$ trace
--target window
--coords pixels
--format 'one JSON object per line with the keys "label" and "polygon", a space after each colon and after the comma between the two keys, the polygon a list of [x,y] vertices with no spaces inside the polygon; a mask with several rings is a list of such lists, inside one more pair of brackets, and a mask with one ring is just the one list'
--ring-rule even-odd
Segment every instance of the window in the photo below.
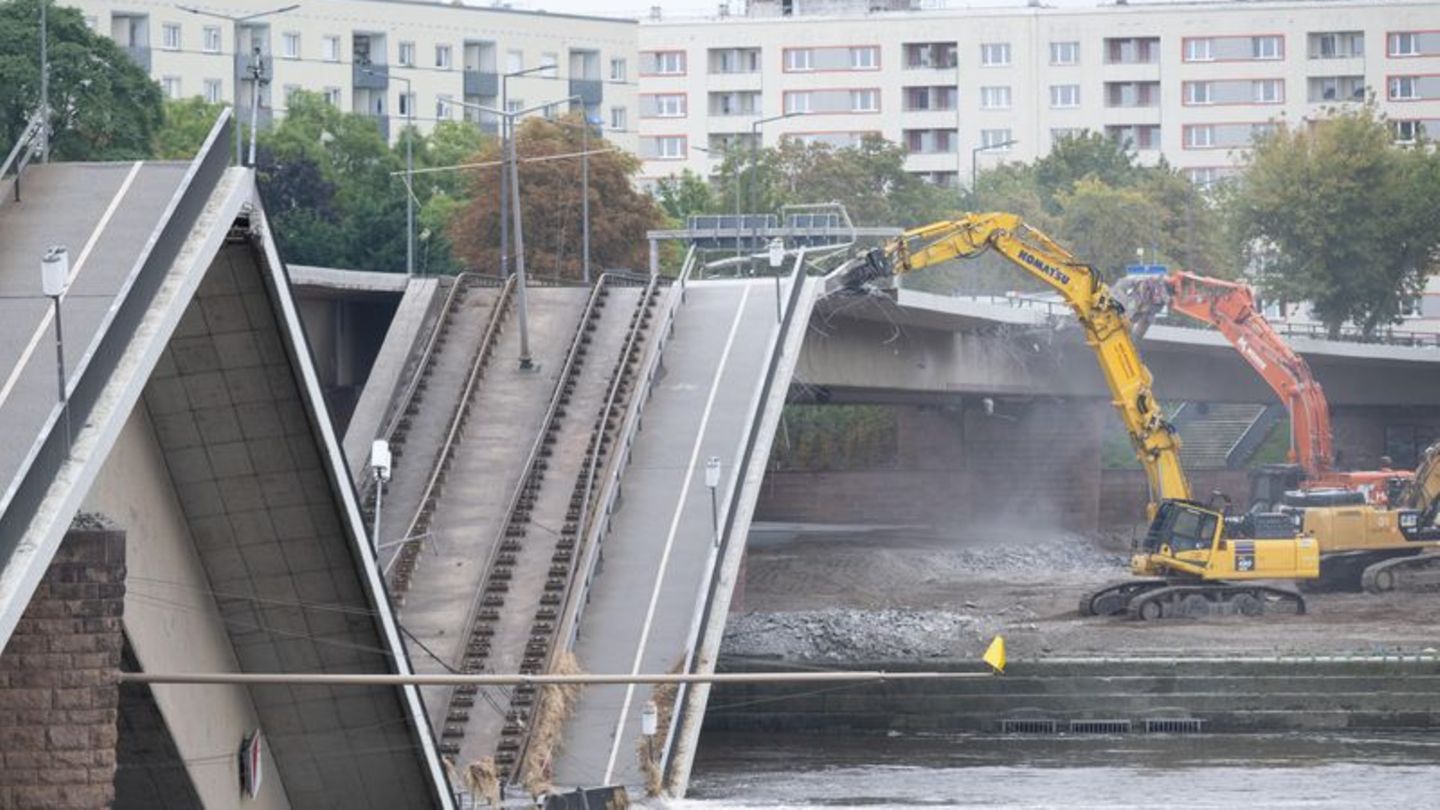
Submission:
{"label": "window", "polygon": [[1212,88],[1212,82],[1196,81],[1197,82],[1185,82],[1184,87],[1186,104],[1203,105],[1213,103]]}
{"label": "window", "polygon": [[399,97],[398,114],[402,117],[410,117],[414,114],[415,100],[415,95],[412,93],[401,93]]}
{"label": "window", "polygon": [[213,104],[220,103],[222,99],[222,82],[217,79],[205,79],[203,83],[203,95],[205,102]]}
{"label": "window", "polygon": [[812,98],[810,92],[790,92],[785,94],[784,99],[784,113],[809,113],[811,110],[811,102]]}
{"label": "window", "polygon": [[340,38],[337,36],[325,36],[322,40],[322,57],[325,61],[332,62],[336,62],[340,61]]}
{"label": "window", "polygon": [[1349,58],[1364,56],[1364,33],[1359,31],[1344,31],[1342,32],[1322,32],[1309,34],[1309,58],[1316,59]]}
{"label": "window", "polygon": [[1206,148],[1214,145],[1214,128],[1210,125],[1192,125],[1184,128],[1184,144],[1186,148]]}
{"label": "window", "polygon": [[1419,39],[1415,33],[1409,32],[1399,32],[1388,35],[1388,56],[1395,57],[1415,56],[1420,54],[1419,47]]}
{"label": "window", "polygon": [[933,68],[946,69],[956,67],[958,63],[956,43],[952,42],[930,42],[928,43],[906,43],[903,47],[903,56],[904,64],[907,69],[924,68]]}
{"label": "window", "polygon": [[541,54],[540,63],[544,69],[539,72],[539,75],[549,78],[554,78],[558,77],[558,54],[551,52]]}
{"label": "window", "polygon": [[1397,76],[1389,78],[1389,100],[1414,100],[1419,98],[1417,92],[1417,77],[1411,76]]}
{"label": "window", "polygon": [[642,68],[642,73],[646,72],[659,75],[684,75],[687,71],[685,51],[666,51],[649,53],[650,61],[648,72]]}
{"label": "window", "polygon": [[162,25],[162,48],[168,50],[179,50],[181,47],[181,28],[179,24],[167,24]]}
{"label": "window", "polygon": [[[622,82],[627,81],[627,61],[623,58],[612,58],[610,61],[610,80],[616,82]],[[620,109],[624,108],[613,108]]]}
{"label": "window", "polygon": [[656,159],[681,159],[685,157],[686,140],[685,136],[660,136],[650,139],[651,143],[650,156]]}
{"label": "window", "polygon": [[436,102],[436,111],[435,115],[438,120],[447,120],[452,117],[453,103],[452,97],[448,95],[438,95]]}
{"label": "window", "polygon": [[1219,178],[1219,174],[1215,167],[1199,167],[1187,169],[1186,173],[1191,183],[1202,188],[1208,187],[1214,184]]}
{"label": "window", "polygon": [[288,59],[299,59],[301,55],[301,41],[300,34],[295,32],[287,32],[282,35],[282,57]]}
{"label": "window", "polygon": [[1206,38],[1185,39],[1184,56],[1184,61],[1213,61],[1213,40]]}
{"label": "window", "polygon": [[515,98],[506,99],[506,104],[505,106],[506,112],[515,113],[526,108],[523,99]]}
{"label": "window", "polygon": [[1052,143],[1060,142],[1064,140],[1081,136],[1086,130],[1079,128],[1051,128],[1050,133]]}
{"label": "window", "polygon": [[163,92],[166,98],[171,99],[179,99],[181,96],[181,78],[174,76],[167,76],[162,78],[161,84]]}
{"label": "window", "polygon": [[1067,84],[1065,85],[1051,85],[1050,90],[1050,102],[1052,108],[1073,108],[1079,106],[1080,86],[1075,84]]}
{"label": "window", "polygon": [[1009,151],[1013,143],[1013,138],[1010,129],[982,129],[981,134],[981,143],[987,150],[996,151]]}
{"label": "window", "polygon": [[340,107],[341,103],[341,88],[337,87],[325,87],[323,93],[325,101],[334,107]]}
{"label": "window", "polygon": [[1261,36],[1252,38],[1252,55],[1253,59],[1270,60],[1282,59],[1283,55],[1283,39],[1279,36]]}
{"label": "window", "polygon": [[990,86],[981,88],[981,109],[1008,109],[1011,105],[1011,88],[1007,86]]}
{"label": "window", "polygon": [[212,26],[205,26],[202,31],[202,46],[204,51],[208,53],[219,53],[222,47],[221,42],[221,28]]}
{"label": "window", "polygon": [[1283,80],[1277,79],[1265,79],[1252,81],[1253,102],[1261,104],[1272,104],[1284,102]]}
{"label": "window", "polygon": [[628,125],[627,111],[625,107],[612,107],[610,110],[610,128],[613,130],[622,131],[627,129]]}
{"label": "window", "polygon": [[412,67],[415,65],[416,53],[416,47],[414,42],[400,42],[397,61],[400,66]]}
{"label": "window", "polygon": [[787,49],[784,53],[784,70],[789,71],[807,71],[812,70],[813,58],[813,51],[809,49]]}
{"label": "window", "polygon": [[448,44],[442,44],[435,47],[435,66],[437,69],[448,70],[452,69],[453,61],[453,53],[452,46]]}
{"label": "window", "polygon": [[1422,122],[1414,120],[1397,120],[1393,122],[1396,141],[1402,143],[1414,143],[1423,138],[1424,130]]}
{"label": "window", "polygon": [[989,43],[981,45],[982,66],[1005,66],[1011,64],[1011,51],[1009,43]]}
{"label": "window", "polygon": [[519,50],[509,50],[506,54],[506,65],[505,72],[510,73],[516,73],[524,69],[524,65],[523,52]]}
{"label": "window", "polygon": [[860,70],[871,70],[879,68],[879,48],[874,46],[850,48],[849,52],[851,69]]}
{"label": "window", "polygon": [[283,97],[287,106],[291,104],[294,96],[296,93],[300,92],[301,89],[299,85],[289,84],[283,85]]}
{"label": "window", "polygon": [[880,110],[879,89],[861,89],[850,91],[850,108],[852,112],[876,112]]}
{"label": "window", "polygon": [[1050,47],[1050,63],[1057,66],[1078,64],[1079,42],[1051,42]]}
{"label": "window", "polygon": [[655,105],[655,116],[665,118],[677,118],[686,116],[686,96],[681,94],[654,95]]}

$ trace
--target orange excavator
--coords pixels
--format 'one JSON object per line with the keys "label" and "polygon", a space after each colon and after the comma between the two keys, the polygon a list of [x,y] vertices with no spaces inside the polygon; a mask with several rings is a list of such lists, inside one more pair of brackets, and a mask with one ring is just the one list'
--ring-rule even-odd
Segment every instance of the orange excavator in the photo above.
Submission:
{"label": "orange excavator", "polygon": [[1273,390],[1291,415],[1289,465],[1266,465],[1257,471],[1251,498],[1262,506],[1275,505],[1288,490],[1361,492],[1366,502],[1384,507],[1412,476],[1412,472],[1387,469],[1372,471],[1346,471],[1336,470],[1329,408],[1322,386],[1315,378],[1307,362],[1293,350],[1257,307],[1252,289],[1247,284],[1175,270],[1164,276],[1131,276],[1119,284],[1128,300],[1137,337],[1141,337],[1162,307],[1215,327]]}
{"label": "orange excavator", "polygon": [[[1400,470],[1344,471],[1335,468],[1332,431],[1327,400],[1308,364],[1263,316],[1248,285],[1174,270],[1163,276],[1131,276],[1117,285],[1129,311],[1138,338],[1164,307],[1215,327],[1268,384],[1285,405],[1291,417],[1290,463],[1263,465],[1252,473],[1251,512],[1278,510],[1291,514],[1299,530],[1318,539],[1321,551],[1319,589],[1384,591],[1400,586],[1427,585],[1440,569],[1440,554],[1420,554],[1438,543],[1433,502],[1439,497],[1416,491],[1415,473]],[[1440,474],[1427,473],[1426,478],[1440,480]]]}

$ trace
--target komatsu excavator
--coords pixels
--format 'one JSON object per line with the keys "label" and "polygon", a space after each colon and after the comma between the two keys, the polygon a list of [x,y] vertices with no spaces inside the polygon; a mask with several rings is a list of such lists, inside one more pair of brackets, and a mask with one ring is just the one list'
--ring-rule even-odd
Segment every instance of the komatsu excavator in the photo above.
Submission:
{"label": "komatsu excavator", "polygon": [[1096,270],[1011,213],[975,213],[917,228],[848,262],[835,274],[843,289],[860,292],[869,284],[954,259],[970,259],[992,250],[1057,291],[1072,309],[1097,360],[1133,446],[1147,476],[1149,530],[1132,555],[1130,569],[1137,577],[1085,595],[1080,602],[1081,615],[1126,615],[1145,620],[1227,613],[1258,616],[1270,603],[1288,603],[1300,614],[1306,606],[1299,592],[1263,580],[1307,580],[1319,576],[1319,552],[1314,538],[1296,535],[1292,519],[1276,515],[1249,516],[1247,537],[1223,512],[1193,500],[1179,458],[1180,440],[1152,396],[1152,376],[1139,357],[1123,307]]}
{"label": "komatsu excavator", "polygon": [[[1131,313],[1134,334],[1140,336],[1163,306],[1216,328],[1265,381],[1285,405],[1291,417],[1291,464],[1263,465],[1252,474],[1251,511],[1279,511],[1293,516],[1303,533],[1315,537],[1321,552],[1321,577],[1309,586],[1322,590],[1380,590],[1408,586],[1432,560],[1419,560],[1407,570],[1397,559],[1412,557],[1440,544],[1440,535],[1428,541],[1404,533],[1401,520],[1417,520],[1428,506],[1423,487],[1408,487],[1413,474],[1401,470],[1341,471],[1334,468],[1330,414],[1324,392],[1304,359],[1293,351],[1259,310],[1249,285],[1175,270],[1165,276],[1129,277],[1118,285]],[[1404,578],[1380,572],[1404,570],[1418,574]],[[1401,507],[1400,498],[1412,500]]]}

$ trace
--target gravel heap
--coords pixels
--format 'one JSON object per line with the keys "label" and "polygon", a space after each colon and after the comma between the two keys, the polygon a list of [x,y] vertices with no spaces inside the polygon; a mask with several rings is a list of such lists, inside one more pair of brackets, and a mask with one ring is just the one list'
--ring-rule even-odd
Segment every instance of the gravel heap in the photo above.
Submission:
{"label": "gravel heap", "polygon": [[833,609],[829,610],[746,614],[730,618],[722,643],[721,656],[831,662],[890,661],[971,656],[989,640],[992,620],[959,612]]}
{"label": "gravel heap", "polygon": [[101,530],[113,530],[119,527],[109,517],[102,513],[96,512],[82,512],[76,512],[69,529],[76,530],[86,530],[90,531]]}
{"label": "gravel heap", "polygon": [[1058,534],[1041,535],[1010,543],[990,543],[975,545],[959,545],[946,551],[947,562],[956,568],[982,573],[1034,573],[1044,577],[1052,576],[1056,573],[1080,573],[1113,572],[1124,568],[1127,560],[1125,555],[1099,549],[1093,540],[1082,535]]}

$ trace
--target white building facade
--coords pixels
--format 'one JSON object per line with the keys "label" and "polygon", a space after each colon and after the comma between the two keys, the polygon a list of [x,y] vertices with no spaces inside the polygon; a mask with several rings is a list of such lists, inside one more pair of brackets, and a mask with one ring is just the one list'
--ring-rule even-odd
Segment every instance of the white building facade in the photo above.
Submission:
{"label": "white building facade", "polygon": [[257,49],[267,83],[260,83],[260,124],[284,113],[286,96],[298,88],[322,94],[340,109],[374,116],[383,134],[394,141],[409,117],[425,132],[441,119],[470,120],[493,132],[496,120],[464,104],[501,108],[501,75],[543,66],[547,69],[507,80],[507,103],[512,110],[556,101],[556,112],[571,108],[566,99],[579,96],[590,119],[622,148],[634,149],[633,119],[636,100],[637,24],[631,20],[388,0],[301,0],[295,9],[240,22],[219,18],[257,15],[285,4],[252,0],[202,0],[195,8],[218,16],[190,13],[175,3],[152,0],[71,0],[94,30],[110,36],[150,72],[170,98],[203,97],[210,101],[236,103],[242,121],[248,121],[255,84],[250,77]]}
{"label": "white building facade", "polygon": [[[1295,126],[1335,105],[1358,103],[1372,92],[1402,140],[1440,136],[1440,3],[1419,0],[1110,5],[1087,8],[1040,8],[867,11],[845,12],[845,1],[752,0],[749,16],[694,20],[647,19],[639,25],[637,145],[649,180],[689,170],[706,176],[717,168],[727,149],[747,148],[755,131],[767,146],[786,136],[847,146],[874,132],[908,149],[907,169],[939,184],[969,183],[973,168],[1042,157],[1063,135],[1089,130],[1126,140],[1146,164],[1165,158],[1198,182],[1211,182],[1234,170],[1253,135],[1281,121]],[[757,123],[789,112],[793,117]]]}

